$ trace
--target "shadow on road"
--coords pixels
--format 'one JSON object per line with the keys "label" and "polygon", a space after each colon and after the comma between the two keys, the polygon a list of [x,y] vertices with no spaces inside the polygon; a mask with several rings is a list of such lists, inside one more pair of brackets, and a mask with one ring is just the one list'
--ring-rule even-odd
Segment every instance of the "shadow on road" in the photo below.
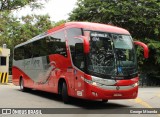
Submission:
{"label": "shadow on road", "polygon": [[[109,102],[105,103],[101,101],[92,101],[80,99],[74,98],[71,97],[71,99],[68,105],[73,105],[77,107],[77,108],[81,108],[89,110],[97,110],[101,109],[99,110],[108,109],[115,109],[124,108],[128,108],[131,106],[121,104],[113,103]],[[57,102],[63,103],[61,96],[57,94],[45,92],[36,90],[30,90],[26,92],[21,92],[23,93],[27,93],[38,96],[49,99],[55,101],[59,101]],[[17,91],[20,91],[18,88]]]}

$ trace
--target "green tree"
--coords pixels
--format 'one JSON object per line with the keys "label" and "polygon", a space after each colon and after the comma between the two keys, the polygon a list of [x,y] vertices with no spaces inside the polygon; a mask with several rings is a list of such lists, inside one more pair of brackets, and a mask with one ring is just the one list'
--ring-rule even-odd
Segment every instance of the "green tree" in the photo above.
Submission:
{"label": "green tree", "polygon": [[[27,5],[34,9],[37,8],[42,8],[44,3],[48,1],[50,0],[47,0],[12,0],[0,0],[0,36],[0,46],[4,43],[5,43],[11,47],[12,47],[20,42],[20,40],[26,40],[26,37],[30,37],[31,39],[31,36],[35,36],[36,31],[39,30],[45,31],[42,29],[44,29],[51,23],[49,20],[49,16],[41,16],[35,15],[29,17],[35,20],[34,21],[28,20],[28,22],[25,22],[25,19],[30,16],[27,16],[20,19],[17,18],[12,15],[12,11],[13,11],[20,8],[24,7]],[[28,30],[31,30],[28,28],[32,27],[33,28],[35,26],[39,28],[36,28],[35,32],[34,33],[33,31],[30,35]],[[21,33],[22,35],[25,31],[26,34],[25,37],[22,38]],[[41,23],[42,23],[40,27],[36,26]],[[29,25],[28,26],[28,27],[25,26]],[[23,29],[26,28],[26,30]],[[41,29],[40,28],[41,26]],[[22,32],[23,30],[23,33]],[[29,36],[26,36],[27,35]],[[12,41],[13,40],[15,41]]]}
{"label": "green tree", "polygon": [[140,71],[141,70],[145,72],[150,73],[160,74],[160,40],[160,0],[93,0],[78,0],[77,5],[77,6],[70,14],[69,20],[72,21],[86,21],[104,23],[106,24],[111,23],[116,26],[122,27],[128,30],[132,35],[134,39],[139,40],[148,44],[150,51],[149,55],[150,55],[149,59],[145,60],[144,58],[143,60],[141,49],[138,48],[138,58],[140,67]]}
{"label": "green tree", "polygon": [[57,22],[52,23],[54,24],[53,25],[54,27],[58,26],[67,22],[66,20],[61,20]]}
{"label": "green tree", "polygon": [[145,37],[149,38],[158,39],[158,37],[160,37],[160,11],[160,1],[158,0],[110,0],[78,0],[77,5],[78,7],[74,9],[70,15],[70,16],[69,20],[74,21],[72,20],[87,21],[98,22],[108,24],[106,23],[112,22],[114,25],[122,27],[129,30],[135,38],[145,38]]}
{"label": "green tree", "polygon": [[[48,15],[42,15],[44,16],[38,15],[33,15],[29,16],[29,15],[22,18],[23,19],[18,19],[12,16],[11,14],[9,15],[5,13],[4,12],[3,17],[0,23],[0,46],[5,43],[6,45],[7,43],[7,48],[9,48],[11,49],[10,62],[10,69],[12,65],[12,60],[13,54],[12,56],[14,46],[30,39],[42,33],[43,32],[47,31],[48,29],[52,27],[52,24]],[[11,73],[11,68],[10,71]]]}
{"label": "green tree", "polygon": [[10,14],[4,13],[0,23],[0,46],[5,43],[7,44],[9,48],[13,48],[16,45],[28,40],[41,33],[46,31],[52,27],[52,22],[50,21],[50,17],[47,15],[34,15],[28,16],[30,15],[21,18],[21,19],[16,18],[12,15]]}
{"label": "green tree", "polygon": [[[19,28],[21,24],[19,23],[21,22],[16,19],[18,18],[14,18],[10,13],[6,12],[1,12],[0,15],[1,16],[0,19],[1,20],[0,25],[0,46],[2,46],[2,44],[6,43],[8,45],[12,45],[12,41],[14,32],[16,30],[20,30],[17,28]],[[14,36],[16,36],[15,34]],[[12,30],[14,31],[11,31]]]}
{"label": "green tree", "polygon": [[33,38],[33,37],[38,35],[46,31],[52,27],[52,22],[51,24],[50,17],[47,15],[28,15],[24,17],[22,17],[22,23],[20,28],[17,33],[19,34],[17,34],[19,37],[20,42],[23,42],[28,40],[29,39]]}
{"label": "green tree", "polygon": [[[35,8],[40,8],[44,5],[43,4],[42,0],[5,0],[0,0],[0,12],[5,11],[5,10],[9,11],[21,8],[27,5],[28,5],[32,8],[34,9]],[[44,1],[49,1],[47,0],[43,0]]]}
{"label": "green tree", "polygon": [[20,18],[16,18],[12,13],[12,11],[27,6],[25,5],[29,5],[32,9],[38,8],[42,8],[43,7],[43,3],[47,2],[48,0],[9,0],[0,0],[0,46],[5,43],[7,44],[7,47],[11,49],[10,64],[10,68],[12,64],[12,55],[13,51],[12,51],[14,46],[27,40],[45,31],[49,28],[51,28],[52,24],[48,15],[42,15],[44,16],[36,15],[27,16]]}

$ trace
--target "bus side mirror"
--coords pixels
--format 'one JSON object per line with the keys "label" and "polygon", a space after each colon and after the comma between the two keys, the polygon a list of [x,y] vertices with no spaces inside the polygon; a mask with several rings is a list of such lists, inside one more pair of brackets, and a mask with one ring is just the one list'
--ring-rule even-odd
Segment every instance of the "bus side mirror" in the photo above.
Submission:
{"label": "bus side mirror", "polygon": [[83,50],[85,54],[89,53],[90,52],[90,48],[89,39],[88,41],[87,37],[83,36],[77,36],[79,37],[74,37],[83,41]]}
{"label": "bus side mirror", "polygon": [[83,42],[84,49],[84,53],[86,53],[86,54],[90,52],[90,47],[89,40],[87,39],[88,38],[83,36],[84,44]]}
{"label": "bus side mirror", "polygon": [[144,51],[144,57],[147,58],[149,57],[149,50],[147,45],[142,42],[136,41],[134,41],[134,44],[139,46],[143,47]]}

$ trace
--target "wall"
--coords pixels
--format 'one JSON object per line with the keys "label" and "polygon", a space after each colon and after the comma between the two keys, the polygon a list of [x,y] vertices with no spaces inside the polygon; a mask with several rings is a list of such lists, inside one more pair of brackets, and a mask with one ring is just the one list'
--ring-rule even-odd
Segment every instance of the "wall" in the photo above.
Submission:
{"label": "wall", "polygon": [[0,57],[6,57],[6,66],[1,66],[1,63],[0,66],[0,72],[10,72],[8,71],[9,69],[9,59],[10,53],[10,49],[2,48],[0,46]]}

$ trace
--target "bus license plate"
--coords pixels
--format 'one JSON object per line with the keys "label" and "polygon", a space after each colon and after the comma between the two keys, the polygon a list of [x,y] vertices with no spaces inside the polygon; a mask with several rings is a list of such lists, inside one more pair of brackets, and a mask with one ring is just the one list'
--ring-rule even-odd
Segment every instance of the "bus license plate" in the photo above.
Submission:
{"label": "bus license plate", "polygon": [[122,96],[122,94],[118,93],[116,93],[112,96],[119,97],[117,96]]}

